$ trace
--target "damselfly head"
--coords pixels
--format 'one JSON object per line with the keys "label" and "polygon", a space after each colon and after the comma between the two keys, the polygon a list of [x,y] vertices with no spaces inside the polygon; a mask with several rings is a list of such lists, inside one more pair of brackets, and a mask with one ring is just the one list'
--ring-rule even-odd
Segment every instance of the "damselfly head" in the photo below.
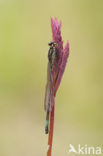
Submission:
{"label": "damselfly head", "polygon": [[58,45],[57,44],[56,42],[52,42],[48,43],[49,46],[53,48],[54,48]]}

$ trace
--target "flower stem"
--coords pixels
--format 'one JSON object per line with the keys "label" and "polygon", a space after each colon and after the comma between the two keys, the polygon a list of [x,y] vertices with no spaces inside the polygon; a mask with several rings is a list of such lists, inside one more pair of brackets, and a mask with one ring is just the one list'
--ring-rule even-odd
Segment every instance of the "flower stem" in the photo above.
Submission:
{"label": "flower stem", "polygon": [[50,127],[48,141],[48,147],[47,156],[51,156],[52,146],[53,136],[54,122],[54,111],[55,109],[53,105],[52,111],[50,115]]}
{"label": "flower stem", "polygon": [[[52,148],[53,137],[54,123],[54,119],[55,105],[55,101],[54,103],[51,114],[50,115],[50,127],[48,141],[48,145],[47,156],[51,156]],[[59,79],[57,79],[55,86],[54,94],[54,98],[55,98],[57,89],[57,84],[58,86]]]}

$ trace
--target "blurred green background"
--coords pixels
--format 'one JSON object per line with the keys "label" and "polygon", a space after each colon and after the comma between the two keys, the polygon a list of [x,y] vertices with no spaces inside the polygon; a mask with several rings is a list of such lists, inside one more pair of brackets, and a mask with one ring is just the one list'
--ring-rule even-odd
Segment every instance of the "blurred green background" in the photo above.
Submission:
{"label": "blurred green background", "polygon": [[47,63],[48,42],[51,41],[51,36],[50,17],[56,17],[60,20],[62,20],[62,33],[64,45],[68,39],[70,43],[70,55],[62,81],[56,97],[55,122],[53,144],[53,156],[68,156],[69,144],[73,144],[76,148],[78,144],[91,146],[99,146],[103,147],[103,68],[103,0],[44,0],[46,1],[38,0],[0,0],[0,156],[41,156],[46,155],[47,143],[47,136],[44,132],[45,119],[44,104],[44,99],[46,79]]}

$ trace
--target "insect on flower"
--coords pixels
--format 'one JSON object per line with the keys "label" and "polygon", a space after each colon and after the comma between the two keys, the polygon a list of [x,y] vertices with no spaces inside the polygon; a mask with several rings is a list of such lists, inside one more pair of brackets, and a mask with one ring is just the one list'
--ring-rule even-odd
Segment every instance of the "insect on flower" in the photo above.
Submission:
{"label": "insect on flower", "polygon": [[[50,46],[48,53],[48,58],[47,75],[47,81],[45,95],[44,105],[46,113],[46,118],[45,133],[48,134],[48,145],[47,156],[51,156],[52,146],[53,136],[54,122],[55,104],[55,100],[56,94],[61,82],[63,74],[65,70],[66,65],[69,54],[69,42],[67,42],[65,46],[63,46],[63,42],[61,33],[61,29],[62,21],[58,22],[57,18],[53,19],[54,18],[51,18],[51,22],[52,36],[52,43],[51,41],[48,45]],[[50,125],[49,123],[50,121]]]}
{"label": "insect on flower", "polygon": [[46,86],[45,99],[44,104],[45,110],[47,114],[46,115],[46,122],[45,129],[45,133],[48,134],[48,133],[49,117],[50,113],[52,110],[52,109],[54,102],[54,94],[55,80],[53,75],[54,75],[53,73],[54,65],[56,58],[57,54],[57,50],[56,46],[57,48],[57,43],[55,42],[51,42],[48,44],[50,47],[48,53],[48,62],[47,77],[47,82]]}

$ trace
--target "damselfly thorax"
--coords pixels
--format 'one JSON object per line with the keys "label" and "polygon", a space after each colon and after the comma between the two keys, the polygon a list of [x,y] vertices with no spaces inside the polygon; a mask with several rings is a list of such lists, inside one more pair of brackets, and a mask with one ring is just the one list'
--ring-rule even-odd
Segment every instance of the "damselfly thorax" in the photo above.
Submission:
{"label": "damselfly thorax", "polygon": [[56,48],[57,44],[55,42],[51,42],[48,44],[50,47],[48,54],[48,59],[51,66],[51,71],[52,69],[54,64],[56,53]]}

